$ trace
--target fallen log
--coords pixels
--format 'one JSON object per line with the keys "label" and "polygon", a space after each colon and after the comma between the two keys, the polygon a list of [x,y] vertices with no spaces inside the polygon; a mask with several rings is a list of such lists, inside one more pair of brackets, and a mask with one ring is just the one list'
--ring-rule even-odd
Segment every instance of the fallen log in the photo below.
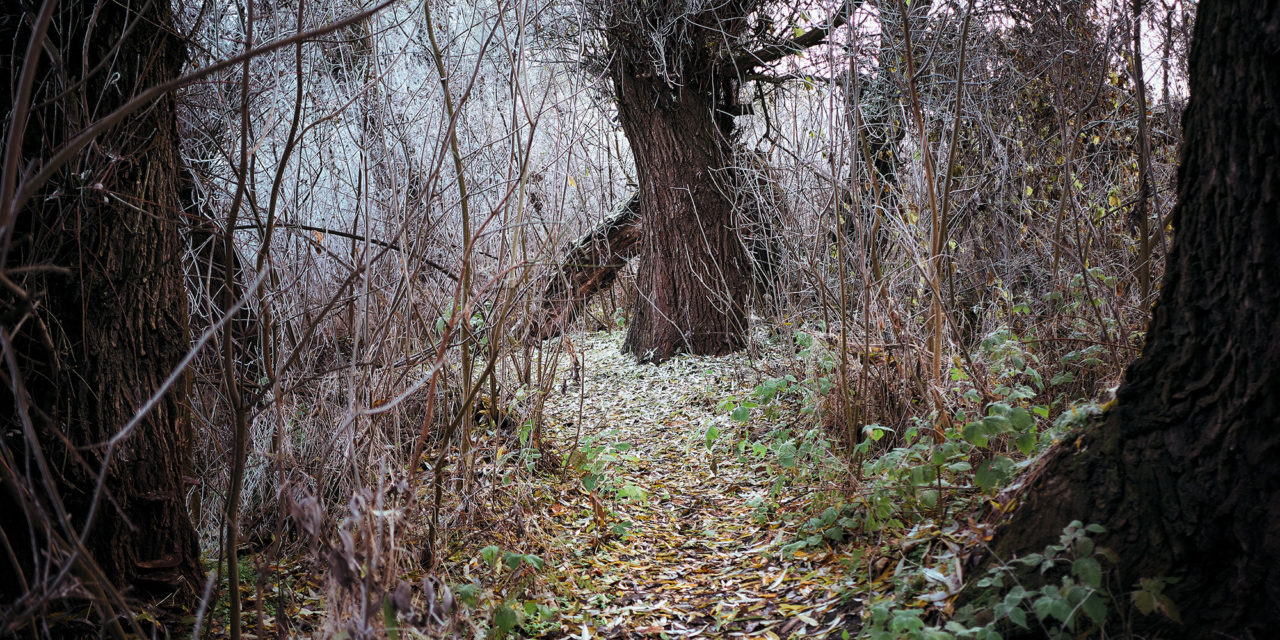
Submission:
{"label": "fallen log", "polygon": [[564,259],[543,278],[543,294],[534,317],[529,319],[527,339],[538,341],[556,337],[578,317],[590,297],[608,288],[615,280],[619,272],[636,253],[641,235],[639,195],[635,194],[620,209],[593,228],[566,249]]}

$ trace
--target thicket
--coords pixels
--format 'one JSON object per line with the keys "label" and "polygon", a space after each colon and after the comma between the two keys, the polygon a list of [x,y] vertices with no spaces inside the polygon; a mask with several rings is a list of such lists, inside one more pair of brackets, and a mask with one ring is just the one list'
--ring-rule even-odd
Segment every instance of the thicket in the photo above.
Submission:
{"label": "thicket", "polygon": [[[562,337],[535,344],[526,334],[565,248],[628,202],[638,178],[599,61],[602,39],[589,2],[400,2],[312,42],[278,49],[180,91],[191,337],[208,342],[194,360],[195,480],[189,499],[211,575],[195,625],[230,624],[244,592],[259,614],[287,632],[382,633],[399,617],[438,634],[456,632],[459,612],[477,604],[475,586],[459,574],[458,555],[483,553],[513,591],[537,579],[545,559],[477,542],[512,536],[513,521],[548,554],[555,549],[522,514],[539,500],[539,487],[571,474],[589,479],[620,452],[594,440],[554,441],[544,434],[543,402],[577,375],[578,356]],[[782,469],[803,469],[822,488],[808,517],[811,536],[790,542],[791,550],[858,539],[868,545],[984,509],[1033,457],[1096,409],[1140,349],[1168,241],[1192,2],[866,1],[825,42],[790,57],[736,90],[755,113],[739,120],[740,163],[751,179],[733,195],[769,217],[766,243],[770,277],[752,302],[756,332],[795,355],[760,371],[754,393],[722,406],[748,433],[770,410],[799,411],[819,430],[754,436]],[[179,2],[174,6],[194,68],[366,9],[340,1],[256,3]],[[1091,588],[1067,614],[1024,593],[995,614],[1019,625],[1032,616],[1065,633],[1102,625],[1092,594],[1100,588],[1083,522],[1053,552],[1075,563],[1067,578]],[[636,305],[633,264],[563,332],[623,328]],[[867,626],[893,637],[925,628],[908,585],[873,603]],[[753,16],[753,28],[797,34],[832,17],[841,3],[816,0]],[[325,612],[318,618],[276,615],[315,604],[320,593]],[[920,566],[955,559],[929,544]],[[707,432],[707,444],[733,456],[728,440]],[[547,612],[519,611],[522,622]]]}

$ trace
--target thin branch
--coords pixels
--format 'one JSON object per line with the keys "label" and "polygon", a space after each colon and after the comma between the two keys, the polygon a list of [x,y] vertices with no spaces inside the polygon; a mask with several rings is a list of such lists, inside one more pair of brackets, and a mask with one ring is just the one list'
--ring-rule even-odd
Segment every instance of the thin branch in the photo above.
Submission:
{"label": "thin branch", "polygon": [[849,18],[854,9],[861,6],[863,0],[851,0],[842,4],[840,8],[827,24],[815,27],[787,41],[766,45],[756,50],[739,55],[733,58],[726,67],[727,72],[742,75],[758,67],[766,65],[825,42],[828,35],[848,23]]}
{"label": "thin branch", "polygon": [[242,54],[191,72],[183,76],[154,86],[139,94],[111,113],[88,126],[70,139],[29,179],[22,182],[20,190],[11,199],[0,203],[0,235],[10,228],[13,214],[69,160],[105,130],[118,123],[136,111],[151,104],[161,96],[203,78],[283,47],[310,40],[366,19],[392,4],[396,0],[385,0],[372,8],[333,23],[284,38],[255,49],[251,49]]}
{"label": "thin branch", "polygon": [[[367,241],[371,244],[403,253],[404,249],[396,243],[373,238],[369,238],[348,232],[323,227],[293,223],[281,223],[277,222],[274,227],[289,229],[315,232],[354,240]],[[456,282],[460,278],[444,266],[428,258],[416,257],[429,267]],[[234,230],[256,230],[263,229],[262,225],[254,223],[235,226]]]}

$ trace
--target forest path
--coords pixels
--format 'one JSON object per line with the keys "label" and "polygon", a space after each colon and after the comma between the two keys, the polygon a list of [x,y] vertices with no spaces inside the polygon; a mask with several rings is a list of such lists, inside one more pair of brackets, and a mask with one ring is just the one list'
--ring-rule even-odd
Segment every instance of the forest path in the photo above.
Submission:
{"label": "forest path", "polygon": [[[578,390],[571,379],[563,394],[558,388],[546,407],[550,435],[563,451],[577,440],[582,456],[574,456],[570,471],[584,481],[562,496],[555,527],[563,549],[560,571],[573,593],[565,596],[559,632],[583,638],[701,637],[732,638],[842,637],[842,631],[856,629],[858,617],[840,596],[853,582],[844,554],[827,551],[782,553],[779,548],[796,539],[812,489],[778,482],[780,468],[767,457],[753,455],[749,441],[741,458],[736,443],[746,431],[717,406],[726,397],[746,398],[760,375],[742,354],[720,358],[681,356],[661,365],[639,365],[619,351],[622,333],[595,333],[571,338],[584,367]],[[709,449],[707,429],[713,425],[722,433]]]}

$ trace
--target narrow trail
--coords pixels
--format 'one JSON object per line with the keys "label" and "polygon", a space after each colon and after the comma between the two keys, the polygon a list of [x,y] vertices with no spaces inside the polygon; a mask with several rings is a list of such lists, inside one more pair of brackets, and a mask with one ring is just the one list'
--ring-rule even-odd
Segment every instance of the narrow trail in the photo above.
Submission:
{"label": "narrow trail", "polygon": [[[560,569],[575,585],[562,619],[562,631],[581,638],[720,637],[738,638],[842,637],[842,631],[853,633],[859,616],[840,594],[851,584],[849,562],[840,551],[781,554],[780,547],[796,539],[796,512],[808,506],[809,488],[777,484],[778,467],[750,453],[741,461],[733,444],[744,428],[716,406],[725,397],[745,397],[758,377],[741,354],[722,358],[678,357],[662,365],[639,365],[619,352],[621,333],[597,333],[573,338],[583,366],[580,388],[555,394],[546,407],[550,433],[563,448],[577,440],[584,454],[570,471],[584,477],[582,488],[564,495],[555,521],[564,552]],[[713,424],[722,434],[710,452],[706,431]]]}

